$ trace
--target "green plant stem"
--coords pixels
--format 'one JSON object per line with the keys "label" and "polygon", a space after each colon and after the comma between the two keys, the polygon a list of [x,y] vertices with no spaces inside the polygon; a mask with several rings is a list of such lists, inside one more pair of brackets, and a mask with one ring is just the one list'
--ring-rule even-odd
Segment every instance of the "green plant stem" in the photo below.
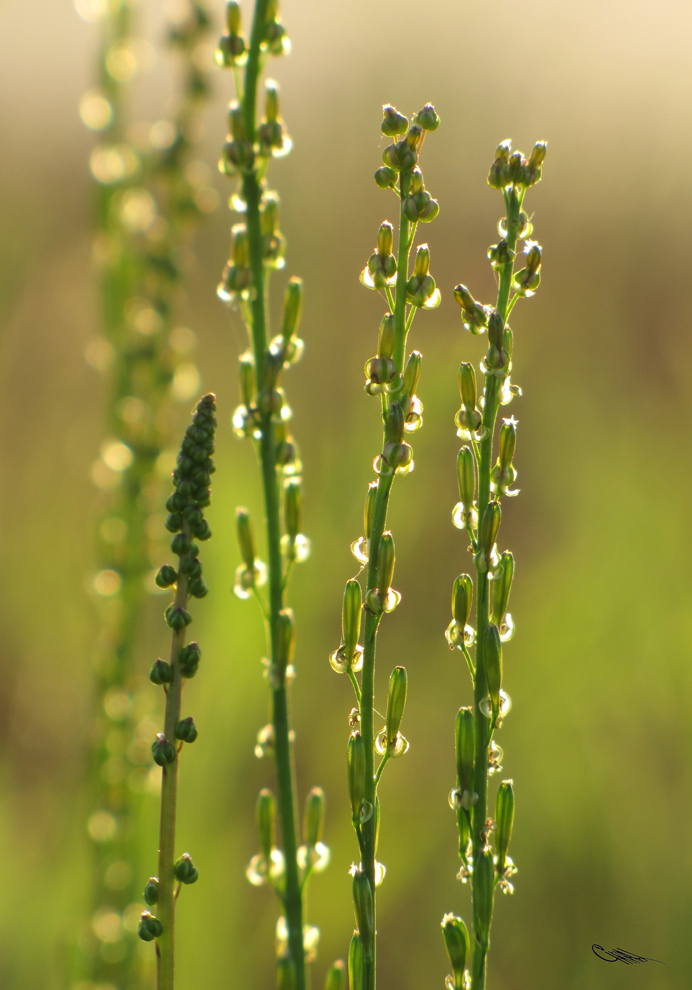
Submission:
{"label": "green plant stem", "polygon": [[[475,749],[474,772],[474,790],[478,797],[473,809],[473,829],[472,833],[473,859],[477,862],[479,854],[485,843],[484,829],[487,816],[488,748],[490,740],[490,720],[480,712],[480,704],[488,692],[483,651],[486,630],[490,620],[490,590],[487,570],[482,573],[477,570],[476,594],[477,600],[476,671],[474,686]],[[478,511],[479,529],[490,498],[490,474],[492,466],[494,433],[498,409],[498,377],[490,375],[486,377],[484,397],[483,426],[489,431],[479,445],[478,478]],[[478,938],[473,939],[473,960],[471,970],[471,990],[485,990],[486,949]],[[505,193],[507,212],[507,241],[510,252],[515,250],[518,238],[521,199],[513,200]],[[501,317],[506,321],[514,264],[510,259],[500,273],[497,303],[497,309]],[[474,930],[476,925],[474,911]]]}
{"label": "green plant stem", "polygon": [[[163,931],[157,942],[158,973],[157,990],[173,990],[174,980],[175,879],[173,869],[175,858],[175,835],[176,823],[178,754],[174,762],[162,767],[161,812],[159,850],[159,879],[157,917],[163,927]],[[170,662],[173,672],[173,680],[167,686],[164,725],[164,735],[171,743],[175,743],[175,727],[180,719],[182,688],[182,678],[177,658],[180,650],[184,645],[186,628],[172,634]],[[188,577],[179,570],[178,579],[174,605],[185,610],[187,603]],[[183,532],[190,538],[189,530],[185,526]]]}
{"label": "green plant stem", "polygon": [[[297,860],[296,816],[286,678],[284,671],[278,671],[272,692],[272,718],[274,730],[279,812],[286,869],[284,902],[290,955],[294,964],[296,990],[305,990],[306,982],[303,936],[303,900]],[[267,529],[269,580],[269,629],[273,670],[276,653],[277,630],[280,613],[284,606],[284,583],[281,551],[280,494],[277,474],[274,432],[271,415],[267,413],[261,420],[261,439],[259,444]],[[243,181],[250,260],[255,292],[251,304],[251,326],[258,385],[262,390],[267,343],[266,308],[266,279],[263,261],[263,241],[260,223],[261,186],[257,170],[244,173]],[[260,48],[267,12],[267,0],[256,1],[245,79],[242,105],[248,140],[254,144],[257,95],[260,72]]]}

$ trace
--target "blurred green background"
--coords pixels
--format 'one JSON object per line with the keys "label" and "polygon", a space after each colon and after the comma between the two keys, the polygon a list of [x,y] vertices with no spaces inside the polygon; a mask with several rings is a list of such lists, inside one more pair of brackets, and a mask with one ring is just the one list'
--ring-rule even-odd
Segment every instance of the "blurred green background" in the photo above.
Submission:
{"label": "blurred green background", "polygon": [[[692,642],[689,546],[692,539],[688,304],[691,278],[692,8],[679,0],[482,2],[314,3],[285,0],[282,13],[293,43],[292,57],[272,64],[295,151],[270,169],[289,245],[286,275],[305,278],[304,358],[286,382],[305,466],[306,524],[314,554],[295,574],[290,596],[298,621],[297,677],[293,697],[300,793],[319,783],[326,788],[332,866],[311,885],[309,917],[322,931],[315,986],[334,957],[345,955],[353,925],[348,868],[356,853],[347,807],[345,757],[352,689],[326,662],[338,642],[341,590],[354,568],[348,544],[361,534],[362,501],[379,441],[376,403],[363,393],[363,362],[375,352],[382,302],[357,283],[382,219],[394,220],[393,199],[371,181],[385,143],[379,132],[381,104],[389,101],[409,115],[431,99],[443,122],[425,144],[422,163],[428,188],[441,204],[440,217],[417,238],[429,240],[443,307],[417,317],[410,343],[423,351],[424,429],[413,437],[416,471],[395,486],[391,519],[402,605],[383,625],[377,662],[381,708],[391,666],[406,664],[411,684],[404,728],[412,749],[383,776],[380,853],[388,871],[379,899],[381,989],[441,987],[448,967],[438,928],[443,912],[469,913],[469,892],[458,883],[455,824],[446,797],[454,782],[453,723],[457,708],[471,700],[468,674],[444,641],[452,579],[469,565],[464,539],[450,524],[455,488],[456,370],[461,359],[479,359],[483,345],[464,332],[450,289],[461,280],[485,303],[494,298],[493,275],[484,253],[496,236],[502,198],[484,182],[496,145],[506,137],[527,154],[537,138],[550,141],[543,180],[527,199],[544,255],[541,291],[516,309],[514,379],[525,392],[510,410],[520,421],[517,455],[521,496],[506,505],[501,541],[518,559],[512,609],[518,633],[505,652],[505,685],[514,702],[500,739],[518,798],[512,856],[519,868],[513,897],[497,897],[490,967],[491,990],[689,987],[692,977],[688,932],[692,923]],[[3,646],[0,668],[0,985],[5,990],[65,988],[67,957],[88,905],[88,807],[84,787],[91,707],[90,672],[98,621],[88,587],[99,506],[88,472],[102,440],[105,383],[84,361],[84,345],[98,333],[98,305],[91,269],[89,152],[94,140],[78,120],[78,100],[93,81],[99,29],[80,20],[67,0],[5,0],[0,6],[0,101],[4,140],[0,164],[0,420]],[[253,821],[256,792],[271,781],[270,768],[252,756],[256,730],[266,721],[268,700],[259,662],[264,649],[259,613],[230,594],[237,557],[232,521],[237,503],[260,509],[253,450],[231,435],[242,328],[214,296],[228,246],[229,215],[222,205],[197,236],[180,322],[196,331],[202,386],[218,395],[220,429],[206,569],[211,594],[195,611],[206,664],[185,695],[202,732],[181,776],[179,836],[199,864],[202,881],[179,902],[178,986],[271,988],[275,899],[247,885],[243,869],[257,846]],[[153,122],[165,113],[171,70],[163,57],[135,85],[134,115]],[[223,140],[231,77],[219,71],[201,154],[213,169]],[[667,965],[608,965],[591,954],[594,941],[660,959]],[[142,646],[141,669],[163,648],[162,599],[153,599]],[[159,3],[141,0],[142,32],[154,45],[160,36]],[[155,801],[153,797],[140,842],[156,865]],[[223,198],[231,185],[214,178]]]}

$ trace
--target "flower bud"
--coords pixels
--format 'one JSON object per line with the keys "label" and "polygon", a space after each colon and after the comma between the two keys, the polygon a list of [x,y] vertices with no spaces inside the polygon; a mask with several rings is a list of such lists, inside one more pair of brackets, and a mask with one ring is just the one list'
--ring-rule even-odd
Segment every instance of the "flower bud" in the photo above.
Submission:
{"label": "flower bud", "polygon": [[505,868],[507,853],[512,831],[514,815],[514,806],[515,802],[512,779],[501,782],[497,792],[495,817],[496,827],[497,873],[501,876]]}
{"label": "flower bud", "polygon": [[175,569],[170,565],[166,564],[161,567],[156,576],[155,582],[158,587],[164,589],[170,587],[176,583],[178,575]]}
{"label": "flower bud", "polygon": [[365,745],[359,731],[355,731],[349,737],[347,754],[349,794],[352,811],[352,821],[359,824],[362,804],[365,793]]}
{"label": "flower bud", "polygon": [[399,731],[406,701],[407,691],[407,670],[402,666],[396,666],[390,675],[387,707],[385,725],[388,746],[393,743]]}
{"label": "flower bud", "polygon": [[462,362],[460,366],[459,375],[459,387],[462,404],[469,409],[475,409],[477,402],[477,390],[475,372],[473,366],[470,362]]}
{"label": "flower bud", "polygon": [[300,320],[302,305],[302,279],[295,276],[289,280],[284,297],[283,310],[281,328],[281,335],[286,343],[295,335]]}
{"label": "flower bud", "polygon": [[374,925],[374,902],[372,889],[368,878],[364,871],[358,870],[353,877],[353,897],[357,927],[361,941],[364,961],[369,962],[373,959]]}
{"label": "flower bud", "polygon": [[142,940],[147,942],[152,941],[163,933],[163,926],[159,920],[148,911],[144,911],[141,916],[138,928],[138,935]]}
{"label": "flower bud", "polygon": [[496,541],[502,514],[500,504],[496,501],[490,501],[484,512],[479,533],[479,546],[485,553],[488,558]]}
{"label": "flower bud", "polygon": [[188,625],[192,622],[192,616],[183,608],[172,605],[165,610],[165,619],[167,624],[174,632],[179,633]]}
{"label": "flower bud", "polygon": [[325,809],[325,795],[323,790],[319,787],[315,787],[309,793],[306,800],[306,804],[304,820],[304,839],[307,846],[314,846],[321,841],[324,821]]}
{"label": "flower bud", "polygon": [[415,259],[413,272],[414,276],[421,280],[429,274],[430,258],[430,251],[427,244],[422,244],[418,246]]}
{"label": "flower bud", "polygon": [[378,352],[378,357],[382,358],[391,359],[393,354],[396,337],[396,325],[394,315],[388,312],[382,319],[379,331]]}
{"label": "flower bud", "polygon": [[283,673],[293,660],[295,634],[293,612],[289,607],[280,611],[277,618],[274,635],[274,662],[277,668]]}
{"label": "flower bud", "polygon": [[527,163],[530,168],[535,168],[543,163],[547,149],[547,142],[537,142],[534,147],[530,155]]}
{"label": "flower bud", "polygon": [[385,532],[380,541],[377,556],[376,578],[377,582],[377,586],[381,594],[391,587],[395,561],[395,550],[393,538],[390,532]]}
{"label": "flower bud", "polygon": [[488,319],[488,338],[490,345],[501,351],[503,343],[504,322],[497,310],[493,309],[490,313]]}
{"label": "flower bud", "polygon": [[500,692],[502,680],[502,646],[498,627],[492,623],[487,626],[485,631],[483,655],[487,684],[494,715],[497,716],[500,703]]}
{"label": "flower bud", "polygon": [[302,490],[300,480],[293,477],[285,483],[284,490],[284,521],[287,534],[291,540],[295,540],[301,531],[302,515]]}
{"label": "flower bud", "polygon": [[512,418],[504,420],[500,430],[499,439],[499,456],[498,461],[500,469],[503,472],[512,465],[516,444],[516,421]]}
{"label": "flower bud", "polygon": [[240,33],[241,19],[241,15],[240,6],[237,0],[228,0],[226,11],[226,21],[228,33],[231,35],[236,35]]}
{"label": "flower bud", "polygon": [[455,579],[452,596],[452,613],[454,620],[460,624],[462,628],[467,625],[471,612],[473,592],[473,586],[471,578],[468,574],[462,574]]}
{"label": "flower bud", "polygon": [[188,852],[183,854],[174,863],[173,871],[176,879],[180,882],[188,885],[196,882],[199,877],[199,873]]}
{"label": "flower bud", "polygon": [[348,965],[349,990],[364,990],[363,961],[363,952],[361,939],[358,933],[354,932],[349,946]]}
{"label": "flower bud", "polygon": [[242,559],[248,570],[252,571],[255,565],[256,553],[253,529],[250,517],[248,510],[239,506],[236,510],[236,520],[237,536]]}
{"label": "flower bud", "polygon": [[405,418],[402,406],[397,402],[392,402],[389,408],[385,431],[385,444],[397,444],[401,443],[403,439]]}
{"label": "flower bud", "polygon": [[396,185],[397,179],[397,172],[392,168],[386,165],[377,169],[374,175],[376,183],[382,189],[392,188]]}
{"label": "flower bud", "polygon": [[501,574],[493,583],[492,622],[499,627],[506,613],[514,574],[514,559],[511,552],[506,551],[501,554],[500,562]]}
{"label": "flower bud", "polygon": [[409,356],[404,371],[404,387],[409,396],[415,395],[418,385],[421,371],[422,355],[419,351],[413,351]]}
{"label": "flower bud", "polygon": [[374,518],[378,486],[378,482],[371,482],[368,487],[364,509],[364,534],[366,539],[370,539]]}
{"label": "flower bud", "polygon": [[480,941],[482,948],[487,950],[489,943],[489,934],[493,910],[494,883],[495,879],[493,857],[491,849],[486,845],[479,853],[474,864],[473,879],[473,907],[476,920],[476,934]]}
{"label": "flower bud", "polygon": [[383,119],[381,125],[382,133],[390,137],[404,133],[407,129],[408,125],[408,121],[406,117],[398,112],[392,105],[385,105],[383,108]]}
{"label": "flower bud", "polygon": [[467,511],[474,503],[476,491],[476,479],[475,460],[473,452],[469,446],[465,446],[459,450],[457,457],[457,475],[460,499]]}
{"label": "flower bud", "polygon": [[472,788],[472,784],[474,760],[475,734],[473,711],[470,707],[462,708],[457,713],[455,724],[455,742],[456,764],[459,789],[463,792]]}
{"label": "flower bud", "polygon": [[507,241],[503,238],[497,244],[490,247],[487,253],[492,266],[495,271],[501,271],[506,265],[514,260],[516,252],[508,247]]}
{"label": "flower bud", "polygon": [[417,152],[420,145],[423,134],[423,128],[418,124],[414,122],[409,128],[405,138],[406,143],[412,151]]}
{"label": "flower bud", "polygon": [[324,990],[346,990],[346,968],[342,960],[336,960],[327,973],[325,981],[325,986]]}
{"label": "flower bud", "polygon": [[276,835],[276,802],[273,794],[269,789],[264,788],[259,792],[256,808],[256,820],[260,842],[261,854],[268,860],[275,845]]}
{"label": "flower bud", "polygon": [[360,584],[356,579],[350,579],[346,584],[343,598],[342,611],[342,637],[345,649],[346,658],[351,662],[355,659],[361,626],[362,592]]}
{"label": "flower bud", "polygon": [[377,245],[377,253],[383,257],[387,257],[392,254],[393,246],[393,225],[386,221],[381,224],[378,232]]}
{"label": "flower bud", "polygon": [[459,917],[452,914],[446,914],[443,918],[441,925],[446,948],[453,971],[453,990],[464,990],[464,972],[470,951],[470,940],[468,930],[463,920]]}
{"label": "flower bud", "polygon": [[175,762],[177,754],[175,745],[168,741],[163,733],[158,733],[151,747],[153,759],[157,765],[164,767]]}
{"label": "flower bud", "polygon": [[528,251],[526,265],[527,278],[534,275],[540,269],[542,258],[542,250],[539,244],[534,242]]}
{"label": "flower bud", "polygon": [[173,538],[171,542],[171,551],[179,556],[183,556],[189,552],[191,545],[190,539],[185,533],[179,532]]}
{"label": "flower bud", "polygon": [[178,653],[177,662],[182,676],[187,679],[191,678],[196,675],[201,655],[201,651],[196,641],[193,641],[186,646],[180,649]]}
{"label": "flower bud", "polygon": [[440,123],[440,119],[435,110],[432,104],[428,103],[416,114],[415,120],[425,131],[432,131],[436,130]]}
{"label": "flower bud", "polygon": [[170,664],[159,658],[153,663],[149,676],[151,681],[156,685],[161,685],[171,683],[173,679],[174,673]]}
{"label": "flower bud", "polygon": [[151,906],[157,903],[158,899],[158,894],[159,882],[157,877],[150,877],[144,889],[143,896],[146,903]]}
{"label": "flower bud", "polygon": [[177,722],[174,732],[175,738],[189,744],[195,741],[198,735],[198,730],[192,717],[188,717]]}

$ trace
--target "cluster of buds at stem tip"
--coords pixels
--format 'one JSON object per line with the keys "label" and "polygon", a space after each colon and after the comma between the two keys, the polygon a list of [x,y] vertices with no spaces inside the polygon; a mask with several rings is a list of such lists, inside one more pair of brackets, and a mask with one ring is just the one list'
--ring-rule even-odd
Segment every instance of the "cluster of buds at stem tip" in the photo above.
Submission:
{"label": "cluster of buds at stem tip", "polygon": [[534,185],[540,180],[542,171],[542,164],[545,158],[547,146],[546,142],[537,142],[527,160],[520,151],[512,152],[511,140],[505,140],[498,147],[488,175],[488,183],[491,187],[501,189],[510,186],[515,188],[524,189]]}
{"label": "cluster of buds at stem tip", "polygon": [[[240,4],[235,0],[229,0],[226,6],[226,26],[215,54],[216,63],[223,68],[241,68],[247,61],[248,47],[245,39],[241,32],[241,15]],[[260,49],[263,53],[268,52],[276,56],[289,53],[291,45],[285,28],[280,19],[277,0],[271,0],[267,5],[267,15],[262,30]]]}
{"label": "cluster of buds at stem tip", "polygon": [[396,666],[390,676],[385,724],[385,728],[378,734],[375,745],[378,753],[388,758],[401,756],[408,751],[409,743],[399,731],[406,701],[407,691],[407,673],[405,668],[401,666]]}
{"label": "cluster of buds at stem tip", "polygon": [[356,672],[362,669],[363,663],[363,648],[359,643],[362,609],[362,592],[360,584],[357,579],[350,579],[346,584],[344,592],[342,607],[342,637],[340,647],[330,655],[329,660],[332,667],[337,673]]}
{"label": "cluster of buds at stem tip", "polygon": [[390,612],[394,610],[401,600],[401,595],[391,587],[395,561],[395,552],[394,541],[391,533],[387,530],[381,537],[377,552],[376,569],[376,587],[367,590],[365,606],[372,614],[378,615],[383,612]]}

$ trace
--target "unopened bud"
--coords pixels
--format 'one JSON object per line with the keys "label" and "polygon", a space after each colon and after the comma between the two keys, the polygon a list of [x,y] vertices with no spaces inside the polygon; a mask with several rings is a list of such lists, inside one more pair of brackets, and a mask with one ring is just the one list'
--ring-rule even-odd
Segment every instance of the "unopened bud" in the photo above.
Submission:
{"label": "unopened bud", "polygon": [[500,692],[502,680],[502,646],[498,627],[492,622],[486,628],[484,636],[484,644],[483,655],[487,684],[493,711],[496,716],[499,710],[500,700]]}
{"label": "unopened bud", "polygon": [[174,568],[170,565],[165,564],[161,567],[156,576],[155,582],[158,587],[164,589],[172,586],[177,580],[178,575]]}
{"label": "unopened bud", "polygon": [[504,872],[507,853],[513,826],[515,800],[512,779],[501,782],[497,792],[495,817],[496,825],[496,837],[495,842],[497,853],[497,869],[499,876]]}
{"label": "unopened bud", "polygon": [[402,406],[397,402],[392,402],[389,408],[385,432],[385,443],[401,443],[403,439],[405,417]]}
{"label": "unopened bud", "polygon": [[175,861],[173,870],[175,878],[180,882],[186,884],[193,884],[198,880],[199,876],[198,870],[188,852],[183,854]]}
{"label": "unopened bud", "polygon": [[265,85],[265,116],[267,121],[272,123],[277,120],[279,112],[279,107],[278,84],[273,80],[266,80]]}
{"label": "unopened bud", "polygon": [[474,759],[475,736],[474,719],[473,711],[470,707],[460,708],[457,714],[455,725],[455,742],[456,764],[459,787],[461,791],[470,790],[472,786]]}
{"label": "unopened bud", "polygon": [[362,592],[360,584],[356,579],[350,579],[346,584],[343,598],[342,613],[342,635],[346,656],[350,662],[355,658],[358,642],[360,635],[362,607]]}
{"label": "unopened bud", "polygon": [[328,971],[326,977],[324,990],[346,990],[346,968],[343,960],[336,960]]}
{"label": "unopened bud", "polygon": [[496,501],[491,501],[484,511],[479,533],[479,543],[480,547],[486,554],[489,557],[496,540],[499,529],[502,514],[500,504]]}
{"label": "unopened bud", "polygon": [[365,538],[369,540],[371,536],[375,510],[378,486],[378,482],[371,482],[368,487],[364,509],[364,532]]}
{"label": "unopened bud", "polygon": [[284,489],[284,520],[287,534],[291,540],[295,540],[301,531],[302,517],[302,489],[300,481],[294,478],[286,482]]}
{"label": "unopened bud", "polygon": [[153,664],[149,675],[151,682],[158,686],[172,682],[174,674],[172,667],[169,663],[159,658]]}
{"label": "unopened bud", "polygon": [[391,105],[385,105],[383,108],[383,119],[381,125],[381,129],[384,135],[391,137],[397,135],[402,134],[407,130],[408,124],[407,118],[401,114]]}
{"label": "unopened bud", "polygon": [[427,276],[429,272],[430,260],[430,252],[427,244],[422,244],[418,246],[414,263],[414,268],[413,272],[414,276],[421,280]]}
{"label": "unopened bud", "polygon": [[473,590],[472,580],[468,574],[462,574],[455,579],[452,596],[452,613],[454,620],[460,624],[462,628],[467,624],[470,616],[472,604]]}
{"label": "unopened bud", "polygon": [[253,404],[256,393],[256,379],[254,357],[249,351],[241,356],[239,364],[240,368],[240,387],[241,397],[244,405],[248,408]]}
{"label": "unopened bud", "polygon": [[547,148],[547,142],[537,142],[534,147],[529,157],[527,164],[530,169],[534,169],[541,165],[545,159]]}
{"label": "unopened bud", "polygon": [[161,922],[148,911],[144,911],[141,916],[138,928],[138,935],[144,941],[152,941],[163,933],[163,926]]}
{"label": "unopened bud", "polygon": [[489,942],[489,934],[493,910],[494,880],[495,882],[493,855],[489,846],[485,846],[479,853],[474,863],[473,878],[473,900],[474,912],[478,926],[476,933],[483,949],[487,950]]}
{"label": "unopened bud", "polygon": [[361,939],[358,933],[354,932],[349,946],[348,963],[349,990],[364,990],[363,959],[363,952]]}
{"label": "unopened bud", "polygon": [[273,794],[268,788],[264,788],[259,792],[256,808],[256,819],[262,855],[268,860],[275,845],[276,835],[276,802]]}
{"label": "unopened bud", "polygon": [[391,532],[385,532],[380,541],[377,556],[377,563],[376,574],[377,586],[381,594],[391,587],[395,561],[395,551],[394,542]]}
{"label": "unopened bud", "polygon": [[377,253],[383,257],[387,257],[392,254],[393,246],[393,225],[386,221],[381,224],[378,232],[377,245]]}
{"label": "unopened bud", "polygon": [[416,114],[416,121],[424,130],[431,131],[436,130],[440,123],[440,119],[435,110],[432,104],[428,103]]}
{"label": "unopened bud", "polygon": [[475,499],[476,487],[476,479],[475,460],[473,452],[469,446],[464,446],[459,452],[457,456],[457,474],[460,500],[465,507],[466,512],[470,509]]}
{"label": "unopened bud", "polygon": [[490,345],[500,350],[502,350],[504,326],[504,322],[497,310],[492,310],[489,315],[488,320],[488,338]]}
{"label": "unopened bud", "polygon": [[250,517],[248,510],[239,506],[236,510],[236,520],[237,536],[242,559],[249,571],[252,571],[255,565],[256,553],[253,529]]}
{"label": "unopened bud", "polygon": [[302,280],[298,277],[294,276],[289,280],[284,297],[283,311],[281,329],[281,334],[285,341],[290,340],[296,333],[300,318],[302,305]]}
{"label": "unopened bud", "polygon": [[321,841],[324,821],[325,807],[326,802],[324,792],[320,787],[315,787],[310,791],[306,800],[306,804],[304,822],[304,838],[307,846],[314,846]]}
{"label": "unopened bud", "polygon": [[500,430],[499,439],[499,463],[500,469],[504,472],[507,468],[511,466],[515,451],[516,443],[516,421],[512,418],[504,420]]}
{"label": "unopened bud", "polygon": [[507,609],[514,573],[514,559],[511,552],[506,551],[501,554],[500,563],[501,574],[493,583],[493,595],[492,618],[493,623],[499,627],[501,624]]}
{"label": "unopened bud", "polygon": [[359,824],[362,804],[365,794],[365,745],[359,731],[355,731],[349,737],[347,754],[349,794],[352,811],[352,821]]}
{"label": "unopened bud", "polygon": [[150,877],[144,889],[143,896],[146,903],[151,906],[157,903],[158,899],[159,882],[157,877]]}
{"label": "unopened bud", "polygon": [[378,347],[378,357],[383,358],[391,359],[393,354],[396,337],[396,328],[395,317],[389,311],[383,318],[380,325]]}
{"label": "unopened bud", "polygon": [[421,371],[422,355],[419,351],[413,351],[409,356],[404,371],[404,386],[407,393],[412,396],[415,395],[418,385]]}
{"label": "unopened bud", "polygon": [[283,673],[293,660],[295,634],[293,612],[289,607],[280,611],[277,617],[274,639],[274,662],[277,668]]}
{"label": "unopened bud", "polygon": [[459,387],[461,399],[463,406],[470,410],[475,409],[477,402],[477,390],[475,372],[473,366],[470,362],[462,362],[460,366],[459,375]]}
{"label": "unopened bud", "polygon": [[397,179],[397,172],[392,168],[386,165],[377,169],[374,176],[376,183],[382,189],[392,188],[396,185]]}
{"label": "unopened bud", "polygon": [[470,940],[468,930],[463,920],[459,917],[452,914],[448,914],[443,917],[441,926],[447,952],[453,971],[453,990],[464,990],[464,973],[470,950]]}
{"label": "unopened bud", "polygon": [[406,701],[407,691],[407,672],[403,666],[396,666],[390,675],[385,729],[388,743],[391,744],[399,731]]}
{"label": "unopened bud", "polygon": [[163,733],[158,733],[151,747],[152,755],[155,763],[162,767],[169,765],[175,762],[177,754],[175,745],[168,740]]}
{"label": "unopened bud", "polygon": [[406,135],[405,140],[411,150],[415,152],[418,150],[423,134],[423,129],[418,123],[412,123]]}
{"label": "unopened bud", "polygon": [[177,722],[174,730],[175,738],[189,744],[195,741],[198,736],[198,730],[192,717],[188,717]]}

